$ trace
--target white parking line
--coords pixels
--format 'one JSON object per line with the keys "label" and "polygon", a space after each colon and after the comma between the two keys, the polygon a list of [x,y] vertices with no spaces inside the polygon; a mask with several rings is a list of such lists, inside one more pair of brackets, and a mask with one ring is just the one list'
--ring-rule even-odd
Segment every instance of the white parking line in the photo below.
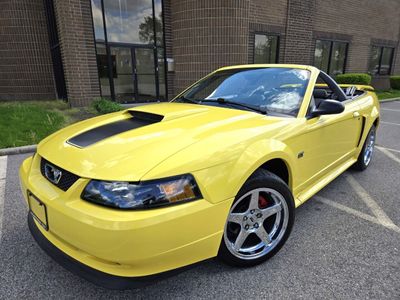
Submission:
{"label": "white parking line", "polygon": [[382,209],[377,203],[368,193],[356,180],[352,175],[348,174],[345,177],[345,178],[360,198],[370,209],[375,216],[383,226],[393,229],[395,231],[400,233],[400,228],[395,225]]}
{"label": "white parking line", "polygon": [[7,162],[7,156],[0,156],[0,243],[1,245],[2,231],[2,224],[4,208],[5,187],[6,178]]}
{"label": "white parking line", "polygon": [[382,225],[377,218],[354,209],[341,204],[337,202],[321,196],[315,196],[315,199],[323,203],[336,208],[343,211],[371,222],[380,225]]}
{"label": "white parking line", "polygon": [[379,110],[387,111],[391,111],[400,112],[400,110],[398,109],[394,109],[382,108]]}
{"label": "white parking line", "polygon": [[391,125],[395,125],[400,126],[400,124],[399,123],[395,123],[382,121],[378,123],[382,124]]}
{"label": "white parking line", "polygon": [[379,145],[377,145],[375,146],[379,149],[385,149],[392,152],[399,153],[400,153],[400,150],[395,149],[391,148],[384,147]]}
{"label": "white parking line", "polygon": [[350,214],[371,222],[376,224],[381,225],[398,233],[400,233],[400,228],[395,224],[391,220],[377,203],[368,193],[356,180],[352,175],[345,175],[345,178],[349,183],[352,188],[357,194],[362,201],[369,207],[374,216],[369,215],[354,209],[346,206],[337,202],[321,196],[315,196],[314,198],[319,201],[323,203],[343,211]]}
{"label": "white parking line", "polygon": [[400,154],[400,151],[392,149],[385,148],[380,146],[377,146],[375,147],[379,150],[387,156],[393,160],[400,164],[400,159],[390,152],[390,151],[399,152]]}

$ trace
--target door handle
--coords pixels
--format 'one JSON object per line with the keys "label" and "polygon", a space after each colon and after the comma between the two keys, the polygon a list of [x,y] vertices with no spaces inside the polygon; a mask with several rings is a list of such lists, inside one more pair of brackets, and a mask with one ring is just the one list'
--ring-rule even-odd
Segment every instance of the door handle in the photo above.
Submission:
{"label": "door handle", "polygon": [[354,112],[353,113],[353,118],[358,118],[360,115],[358,111]]}

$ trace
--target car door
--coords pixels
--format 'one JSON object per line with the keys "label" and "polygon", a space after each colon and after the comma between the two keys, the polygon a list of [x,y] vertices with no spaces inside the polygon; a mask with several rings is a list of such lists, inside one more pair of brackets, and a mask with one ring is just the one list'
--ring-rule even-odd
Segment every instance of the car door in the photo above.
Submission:
{"label": "car door", "polygon": [[296,138],[297,142],[294,143],[298,161],[298,185],[296,189],[298,193],[320,180],[328,173],[348,161],[354,156],[361,133],[362,127],[362,122],[357,101],[351,100],[346,100],[342,102],[345,107],[343,113],[328,115],[323,115],[315,117],[305,117],[301,132]]}
{"label": "car door", "polygon": [[304,142],[303,164],[302,173],[303,181],[306,185],[318,179],[331,170],[350,159],[354,155],[361,132],[362,122],[358,111],[360,106],[354,101],[346,102],[344,112],[336,115],[325,115],[306,120],[303,136]]}

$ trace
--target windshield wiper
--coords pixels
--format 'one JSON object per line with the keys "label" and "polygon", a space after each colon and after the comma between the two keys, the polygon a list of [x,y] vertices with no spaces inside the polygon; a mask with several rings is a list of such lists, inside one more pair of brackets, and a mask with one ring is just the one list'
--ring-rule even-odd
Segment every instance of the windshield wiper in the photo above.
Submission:
{"label": "windshield wiper", "polygon": [[199,101],[194,99],[188,98],[184,96],[182,96],[176,99],[177,100],[181,100],[182,102],[186,102],[195,104],[199,104],[201,102]]}
{"label": "windshield wiper", "polygon": [[258,112],[262,114],[266,114],[269,112],[265,109],[263,109],[257,106],[255,106],[239,102],[238,102],[227,100],[223,98],[219,98],[215,99],[203,99],[197,103],[208,102],[216,102],[220,104],[229,104],[238,106],[242,107]]}

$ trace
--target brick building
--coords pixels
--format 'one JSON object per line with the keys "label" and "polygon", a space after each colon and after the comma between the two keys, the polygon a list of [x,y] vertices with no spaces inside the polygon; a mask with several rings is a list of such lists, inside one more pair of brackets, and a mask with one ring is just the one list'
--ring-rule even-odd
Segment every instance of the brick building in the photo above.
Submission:
{"label": "brick building", "polygon": [[143,102],[169,99],[189,84],[215,69],[224,65],[255,63],[295,63],[315,65],[333,75],[345,72],[370,72],[373,76],[373,86],[388,87],[388,75],[400,73],[400,0],[338,0],[334,1],[314,0],[71,0],[2,0],[0,6],[0,100],[33,100],[63,98],[75,106],[87,105],[93,99],[100,96],[107,97],[119,102]]}

